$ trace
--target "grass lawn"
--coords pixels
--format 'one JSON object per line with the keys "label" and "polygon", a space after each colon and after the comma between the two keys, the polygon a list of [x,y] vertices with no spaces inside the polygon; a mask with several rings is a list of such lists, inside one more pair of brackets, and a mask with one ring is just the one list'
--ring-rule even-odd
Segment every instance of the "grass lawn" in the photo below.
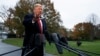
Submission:
{"label": "grass lawn", "polygon": [[[75,48],[81,49],[82,50],[86,50],[91,52],[100,53],[100,40],[96,40],[98,41],[90,42],[84,41],[82,42],[82,46],[78,47],[77,46],[75,41],[69,41],[69,45]],[[3,42],[17,46],[22,47],[23,39],[19,38],[10,38],[8,39],[3,41]],[[47,42],[46,47],[47,48],[45,48],[47,53],[53,54],[59,56],[61,55],[59,55],[54,44],[49,45]],[[64,54],[60,56],[78,56],[75,54],[73,54],[73,53],[66,50],[64,50]],[[98,56],[96,55],[91,55],[94,56]]]}

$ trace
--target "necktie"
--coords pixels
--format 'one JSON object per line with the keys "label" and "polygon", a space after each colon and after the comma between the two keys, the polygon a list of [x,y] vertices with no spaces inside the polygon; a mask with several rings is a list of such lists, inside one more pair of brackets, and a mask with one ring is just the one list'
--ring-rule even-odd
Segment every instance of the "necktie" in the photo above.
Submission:
{"label": "necktie", "polygon": [[38,19],[38,24],[40,33],[40,37],[41,41],[40,39],[41,43],[43,40],[42,36],[43,37],[42,35],[43,31],[42,28],[42,24],[40,19]]}
{"label": "necktie", "polygon": [[38,22],[40,34],[42,34],[42,24],[40,19],[38,19]]}

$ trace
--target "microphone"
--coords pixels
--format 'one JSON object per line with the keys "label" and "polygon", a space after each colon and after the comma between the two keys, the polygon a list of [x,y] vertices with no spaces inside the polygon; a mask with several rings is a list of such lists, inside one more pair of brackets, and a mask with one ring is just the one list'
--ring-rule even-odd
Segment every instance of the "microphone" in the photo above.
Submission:
{"label": "microphone", "polygon": [[[60,41],[57,35],[57,33],[52,33],[51,36],[53,40],[54,43],[59,43]],[[63,50],[62,47],[58,46],[60,45],[55,44],[55,45],[57,49],[59,54],[63,54]]]}

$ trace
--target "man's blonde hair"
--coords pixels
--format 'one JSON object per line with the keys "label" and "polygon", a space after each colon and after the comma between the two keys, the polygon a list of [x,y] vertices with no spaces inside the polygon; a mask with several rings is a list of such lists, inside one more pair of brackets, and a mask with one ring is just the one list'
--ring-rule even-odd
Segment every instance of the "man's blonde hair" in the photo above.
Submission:
{"label": "man's blonde hair", "polygon": [[34,5],[34,8],[38,7],[42,7],[42,4],[38,3]]}

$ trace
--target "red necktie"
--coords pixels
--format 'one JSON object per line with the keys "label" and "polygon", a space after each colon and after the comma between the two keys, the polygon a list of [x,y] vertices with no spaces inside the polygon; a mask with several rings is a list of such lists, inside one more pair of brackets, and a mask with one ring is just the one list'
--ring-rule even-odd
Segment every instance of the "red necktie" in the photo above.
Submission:
{"label": "red necktie", "polygon": [[42,29],[42,24],[40,19],[38,19],[38,23],[40,32],[41,42],[43,41],[42,38],[43,40],[42,36],[43,31],[42,33],[43,30]]}
{"label": "red necktie", "polygon": [[40,19],[38,19],[38,23],[40,32],[42,35],[42,25],[40,21]]}

